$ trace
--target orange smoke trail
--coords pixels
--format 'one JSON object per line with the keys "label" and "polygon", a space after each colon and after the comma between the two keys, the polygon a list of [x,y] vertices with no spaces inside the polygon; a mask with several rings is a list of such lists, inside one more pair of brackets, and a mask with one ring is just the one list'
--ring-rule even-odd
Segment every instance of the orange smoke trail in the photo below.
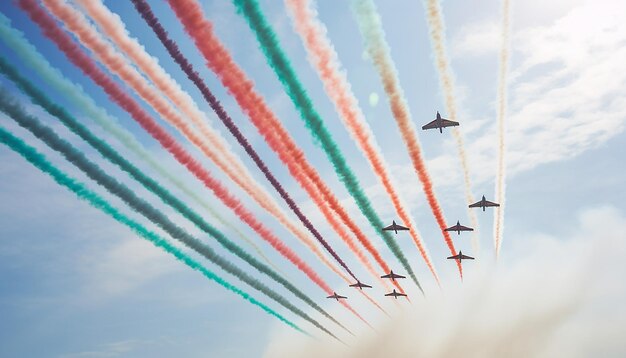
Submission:
{"label": "orange smoke trail", "polygon": [[[185,0],[179,1],[170,0],[169,3],[187,32],[207,61],[207,65],[217,76],[271,147],[285,164],[292,175],[309,195],[313,198],[317,198],[320,192],[325,201],[313,200],[323,213],[325,204],[329,206],[353,232],[364,247],[376,260],[383,269],[388,272],[389,268],[378,251],[350,218],[330,189],[326,186],[314,167],[308,163],[303,153],[261,96],[255,91],[253,83],[233,60],[229,53],[212,31],[212,24],[205,18],[201,8],[197,2]],[[357,252],[352,249],[356,246],[346,242],[355,255],[360,258]],[[330,225],[337,231],[337,225]],[[309,180],[314,186],[309,185]],[[319,190],[317,194],[315,187]]]}
{"label": "orange smoke trail", "polygon": [[496,259],[499,255],[503,231],[503,220],[505,204],[506,173],[505,156],[505,123],[507,96],[506,89],[509,51],[510,11],[510,4],[509,0],[503,0],[503,6],[502,30],[501,41],[500,64],[498,83],[498,105],[497,109],[498,143],[497,176],[495,192],[496,200],[500,205],[494,213],[494,242],[496,254]]}
{"label": "orange smoke trail", "polygon": [[[147,54],[142,46],[128,38],[123,28],[117,28],[118,24],[112,20],[113,15],[107,16],[108,9],[97,6],[95,2],[84,2],[89,13],[95,15],[94,18],[118,46],[126,51],[135,62],[157,85],[165,93],[197,124],[208,141],[202,139],[184,120],[143,78],[94,28],[90,26],[82,14],[60,0],[46,0],[44,2],[56,16],[62,19],[70,31],[76,33],[80,41],[88,47],[94,49],[94,53],[112,72],[117,74],[126,82],[164,118],[179,130],[210,159],[263,208],[276,218],[279,222],[291,232],[328,267],[343,278],[347,278],[327,258],[312,239],[282,211],[276,202],[255,181],[237,158],[228,150],[219,150],[220,136],[207,126],[202,124],[204,120],[201,114],[196,113],[197,108],[190,98],[165,72],[152,57]],[[217,148],[212,146],[217,143]]]}
{"label": "orange smoke trail", "polygon": [[311,0],[287,0],[285,1],[293,16],[293,23],[303,42],[308,52],[310,61],[316,69],[324,85],[325,91],[332,101],[353,138],[365,155],[377,176],[382,183],[400,218],[410,229],[410,234],[422,257],[438,283],[439,279],[428,253],[421,239],[415,224],[408,214],[394,186],[387,167],[370,128],[366,121],[355,97],[351,90],[345,74],[341,69],[341,64],[335,51],[330,41],[326,35],[326,27],[317,19],[317,13],[311,6]]}
{"label": "orange smoke trail", "polygon": [[[421,154],[421,150],[417,135],[403,91],[400,85],[396,69],[390,54],[389,47],[385,40],[380,18],[371,0],[360,0],[353,3],[355,12],[361,32],[364,38],[368,52],[381,78],[385,92],[388,96],[392,113],[397,124],[415,170],[421,183],[429,205],[439,227],[442,232],[446,244],[453,255],[457,253],[449,234],[445,229],[447,227],[442,210],[435,195],[432,182]],[[459,273],[462,279],[462,265],[457,261]]]}
{"label": "orange smoke trail", "polygon": [[[444,95],[444,100],[448,116],[451,120],[456,121],[457,115],[457,108],[454,93],[454,82],[446,52],[445,43],[445,30],[438,0],[426,0],[427,12],[427,18],[430,30],[431,37],[431,41],[435,55],[435,61]],[[463,137],[459,129],[455,126],[452,131],[456,145],[463,173],[466,200],[468,205],[475,202],[471,189],[472,185],[469,173],[469,169]],[[470,219],[471,225],[475,230],[472,233],[472,244],[474,252],[479,252],[478,227],[478,222],[476,213],[468,208],[467,212]]]}

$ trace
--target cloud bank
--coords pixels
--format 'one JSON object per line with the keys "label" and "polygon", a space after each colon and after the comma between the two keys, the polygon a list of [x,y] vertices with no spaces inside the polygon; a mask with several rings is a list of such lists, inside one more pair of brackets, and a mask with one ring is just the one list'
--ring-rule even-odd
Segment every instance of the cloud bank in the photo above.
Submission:
{"label": "cloud bank", "polygon": [[497,265],[483,263],[480,273],[468,279],[462,287],[446,287],[441,295],[432,294],[425,300],[419,300],[379,328],[379,332],[362,335],[349,342],[348,348],[328,342],[313,341],[295,336],[286,331],[275,331],[263,357],[273,358],[286,357],[457,357],[555,357],[622,356],[626,351],[626,343],[620,336],[620,328],[626,324],[626,316],[619,307],[626,297],[626,287],[622,280],[623,264],[620,258],[626,254],[626,234],[611,229],[626,225],[626,216],[613,207],[587,209],[579,215],[579,227],[560,238],[538,233],[522,233],[510,236],[510,242],[518,256],[504,257]]}

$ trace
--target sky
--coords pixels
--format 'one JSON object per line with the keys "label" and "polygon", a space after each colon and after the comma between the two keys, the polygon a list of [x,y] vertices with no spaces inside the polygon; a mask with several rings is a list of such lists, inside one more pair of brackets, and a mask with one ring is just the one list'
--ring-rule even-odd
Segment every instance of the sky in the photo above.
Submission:
{"label": "sky", "polygon": [[[350,2],[318,1],[316,7],[350,83],[441,278],[440,289],[408,235],[395,236],[425,292],[423,296],[413,283],[402,283],[412,300],[392,302],[340,239],[208,67],[166,1],[150,1],[153,11],[286,189],[356,274],[374,286],[370,294],[390,313],[386,317],[352,291],[300,243],[138,96],[132,95],[252,211],[356,308],[375,328],[369,328],[336,303],[241,222],[59,51],[14,2],[0,2],[0,12],[67,78],[79,85],[172,173],[208,201],[254,242],[283,275],[356,333],[352,337],[231,254],[166,205],[23,95],[7,78],[0,76],[0,83],[34,115],[86,153],[87,157],[194,235],[337,332],[348,348],[326,337],[321,331],[206,260],[201,261],[210,269],[301,326],[315,338],[301,334],[174,259],[56,183],[4,145],[0,151],[0,356],[14,357],[303,357],[456,356],[617,357],[626,354],[624,300],[626,202],[624,168],[626,105],[622,90],[626,82],[626,26],[620,16],[626,9],[621,0],[512,1],[506,115],[506,207],[501,252],[496,262],[493,238],[493,212],[477,212],[479,248],[471,244],[471,235],[452,235],[456,247],[477,259],[463,264],[465,281],[461,281],[428,205],[391,112],[378,74],[366,51]],[[497,92],[502,12],[500,1],[483,0],[471,2],[441,1],[447,51],[453,77],[460,132],[464,139],[474,197],[494,198],[497,151]],[[253,33],[230,1],[202,1],[202,8],[218,36],[356,222],[398,273],[401,266],[366,220],[335,173],[323,150],[314,142],[275,74],[268,65]],[[419,128],[440,113],[447,116],[422,2],[377,0],[376,4],[415,126]],[[398,220],[392,204],[330,102],[282,1],[259,1],[303,85],[383,221]],[[447,223],[468,223],[461,167],[451,132],[418,131],[418,137]],[[287,211],[284,204],[129,3],[109,0],[104,5],[120,16],[129,31],[194,100],[258,182]],[[54,164],[157,233],[166,234],[102,188],[2,112],[0,124],[46,155]],[[166,180],[72,106],[63,93],[54,92],[0,40],[0,52],[27,77],[150,176],[167,184]],[[220,224],[176,188],[165,185],[236,242],[236,233]],[[237,241],[250,252],[255,252],[248,242]]]}

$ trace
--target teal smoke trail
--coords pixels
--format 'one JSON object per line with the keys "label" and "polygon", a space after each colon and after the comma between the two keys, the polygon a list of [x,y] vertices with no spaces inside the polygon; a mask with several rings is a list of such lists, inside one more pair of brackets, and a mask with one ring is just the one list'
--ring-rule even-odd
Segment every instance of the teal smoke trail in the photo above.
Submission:
{"label": "teal smoke trail", "polygon": [[[18,103],[11,99],[5,89],[0,88],[0,109],[13,119],[21,126],[25,128],[53,149],[59,152],[68,160],[90,177],[135,210],[152,221],[174,238],[180,241],[206,258],[261,292],[333,337],[337,338],[323,326],[296,307],[283,297],[214,252],[211,248],[192,236],[143,199],[139,198],[133,191],[107,174],[96,165],[87,159],[84,154],[74,147],[68,142],[62,139],[52,130],[44,125],[37,119],[27,114]],[[177,198],[171,197],[171,203],[175,202]]]}
{"label": "teal smoke trail", "polygon": [[223,218],[215,209],[184,183],[161,165],[132,135],[118,124],[117,120],[96,104],[84,91],[81,86],[73,83],[65,78],[59,70],[53,67],[35,47],[25,38],[23,33],[12,27],[10,20],[0,12],[0,39],[18,56],[21,61],[31,69],[55,91],[61,94],[90,119],[96,123],[113,136],[129,150],[145,162],[160,175],[168,180],[194,201],[205,209],[223,225],[236,233],[240,238],[246,242],[270,265],[276,270],[277,269],[256,244],[235,226]]}
{"label": "teal smoke trail", "polygon": [[[64,109],[54,103],[41,91],[18,73],[16,69],[0,55],[0,72],[15,83],[32,101],[60,120],[69,129],[88,143],[107,159],[121,168],[167,204],[171,206],[202,230],[217,240],[222,246],[277,282],[282,285],[295,295],[324,315],[338,324],[336,320],[320,307],[310,298],[281,276],[266,265],[260,262],[242,248],[230,240],[221,232],[209,224],[200,216],[156,181],[143,173],[108,144],[96,136]],[[0,98],[0,110],[10,106],[6,98]]]}
{"label": "teal smoke trail", "polygon": [[96,193],[90,190],[83,184],[70,177],[54,166],[40,153],[20,139],[16,137],[0,126],[0,141],[43,172],[51,176],[58,184],[66,187],[81,199],[110,216],[156,246],[164,250],[172,255],[189,267],[200,272],[209,279],[214,281],[225,288],[235,293],[296,330],[310,336],[311,335],[269,307],[254,298],[248,293],[238,288],[214,273],[192,258],[171,244],[164,238],[147,229],[139,223],[126,216]]}
{"label": "teal smoke trail", "polygon": [[321,146],[332,163],[337,174],[355,200],[359,208],[373,228],[381,237],[420,289],[421,287],[414,273],[402,251],[388,232],[382,231],[383,223],[372,207],[353,171],[349,167],[337,144],[324,124],[322,119],[314,107],[311,100],[297,76],[279,43],[273,30],[264,16],[256,0],[233,0],[238,12],[243,15],[248,24],[255,34],[268,63],[272,68],[278,77],[307,127],[317,144]]}

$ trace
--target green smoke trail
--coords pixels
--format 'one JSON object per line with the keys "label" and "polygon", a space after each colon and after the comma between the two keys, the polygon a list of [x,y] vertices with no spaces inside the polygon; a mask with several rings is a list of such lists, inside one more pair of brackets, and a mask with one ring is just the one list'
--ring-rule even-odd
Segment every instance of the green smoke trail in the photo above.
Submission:
{"label": "green smoke trail", "polygon": [[[257,260],[243,249],[229,239],[221,232],[209,224],[200,216],[156,181],[142,172],[103,140],[97,137],[63,108],[55,104],[41,91],[17,72],[4,58],[0,55],[0,72],[15,83],[32,101],[60,120],[69,129],[88,143],[107,159],[121,168],[167,204],[171,206],[202,230],[213,237],[225,248],[242,259],[261,272],[267,275],[282,285],[311,306],[330,319],[334,319],[320,307],[309,297],[300,291],[292,284],[270,268]],[[5,111],[12,106],[6,97],[2,96],[0,100],[0,109]],[[37,120],[33,118],[33,122]]]}
{"label": "green smoke trail", "polygon": [[114,137],[128,149],[145,162],[160,175],[165,178],[212,215],[217,221],[234,232],[254,249],[264,261],[278,271],[278,269],[256,244],[235,226],[223,218],[216,209],[209,204],[183,182],[166,169],[136,140],[132,134],[120,126],[117,120],[96,104],[84,91],[81,86],[66,79],[59,70],[53,67],[24,36],[24,34],[11,26],[10,20],[0,12],[0,39],[18,56],[22,63],[30,68],[56,92],[62,94],[74,106]]}
{"label": "green smoke trail", "polygon": [[0,142],[6,145],[44,173],[48,174],[59,184],[67,188],[94,207],[106,213],[120,223],[127,226],[136,233],[156,246],[171,254],[190,268],[198,271],[209,279],[214,281],[225,288],[235,293],[296,330],[310,336],[309,334],[274,310],[254,298],[248,293],[229,283],[171,244],[164,238],[147,229],[139,223],[126,216],[96,193],[90,190],[83,184],[70,177],[54,166],[40,153],[20,139],[16,137],[0,126]]}
{"label": "green smoke trail", "polygon": [[[27,114],[18,103],[11,99],[6,90],[0,87],[0,109],[8,115],[20,125],[28,130],[51,148],[61,153],[65,158],[106,189],[111,193],[117,196],[132,208],[155,223],[174,238],[180,241],[206,258],[261,292],[333,337],[336,338],[330,331],[292,304],[285,298],[216,253],[209,247],[170,220],[170,219],[146,201],[140,198],[130,189],[107,174],[99,167],[87,159],[83,153],[61,138],[51,129],[43,124],[36,118]],[[165,191],[160,198],[173,206],[181,202]],[[238,247],[222,236],[221,244],[234,250]],[[276,280],[288,289],[294,287],[288,282],[276,274]],[[145,181],[152,187],[145,186],[155,191],[159,184],[146,177],[150,181]],[[108,155],[112,157],[120,156],[111,149],[103,146],[99,149],[104,151],[111,150]],[[259,264],[252,257],[248,257],[246,253],[242,251],[238,253],[250,259],[251,264]],[[291,292],[305,300],[306,296],[294,288]],[[212,229],[216,231],[213,236],[216,237],[222,233],[207,225],[207,230]],[[195,213],[188,213],[192,218]],[[116,159],[125,161],[124,157]],[[62,107],[56,109],[63,111]],[[263,268],[262,263],[259,268]]]}
{"label": "green smoke trail", "polygon": [[384,224],[372,207],[370,202],[360,185],[358,180],[348,165],[337,144],[324,124],[322,119],[315,109],[306,91],[300,82],[283,50],[282,50],[273,30],[264,16],[256,0],[232,0],[236,7],[238,12],[243,15],[249,26],[255,34],[268,63],[277,75],[316,143],[321,146],[332,163],[338,176],[356,202],[359,208],[374,229],[383,240],[399,261],[419,288],[421,287],[414,273],[402,251],[388,232],[380,231]]}

